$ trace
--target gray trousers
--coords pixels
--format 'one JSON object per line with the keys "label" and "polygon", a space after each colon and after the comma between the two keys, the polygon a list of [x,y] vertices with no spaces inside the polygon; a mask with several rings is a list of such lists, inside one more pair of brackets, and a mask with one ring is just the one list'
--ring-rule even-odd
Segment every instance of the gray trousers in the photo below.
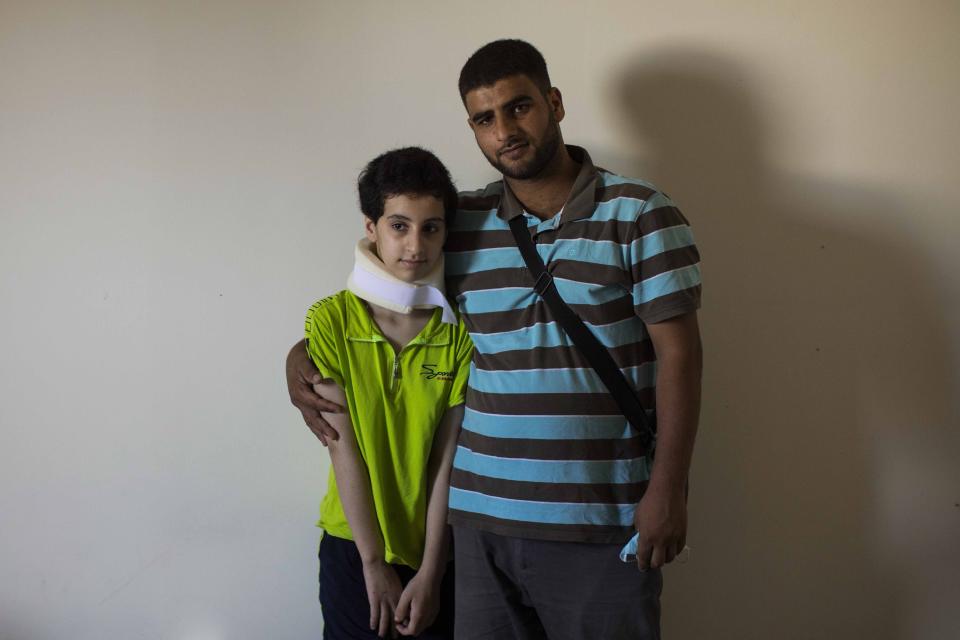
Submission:
{"label": "gray trousers", "polygon": [[455,639],[460,640],[660,640],[660,597],[663,578],[659,569],[641,573],[634,563],[622,563],[618,556],[621,545],[545,541],[498,535],[454,525],[455,573]]}

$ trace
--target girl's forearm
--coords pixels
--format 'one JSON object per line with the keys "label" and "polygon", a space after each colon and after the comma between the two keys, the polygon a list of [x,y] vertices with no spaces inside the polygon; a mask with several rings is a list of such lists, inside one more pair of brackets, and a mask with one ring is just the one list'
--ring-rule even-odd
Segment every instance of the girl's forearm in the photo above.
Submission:
{"label": "girl's forearm", "polygon": [[[366,564],[385,560],[383,536],[376,518],[368,471],[359,451],[354,430],[348,413],[322,415],[340,435],[339,440],[328,442],[328,448],[334,470],[339,497],[348,523],[362,560]],[[342,389],[334,383],[323,383],[314,387],[323,398],[347,407],[346,397]]]}
{"label": "girl's forearm", "polygon": [[449,482],[454,453],[463,415],[463,405],[459,405],[446,411],[436,432],[428,466],[426,530],[423,559],[420,570],[432,576],[438,581],[442,578],[445,571],[449,545],[449,529],[447,525]]}
{"label": "girl's forearm", "polygon": [[[354,442],[348,444],[343,437],[338,441],[329,442],[330,455],[334,470],[338,491],[345,515],[362,560],[366,564],[384,560],[384,544],[381,531],[374,515],[374,507],[368,473]],[[352,430],[352,426],[348,424],[345,428],[335,427],[342,435],[346,429]]]}

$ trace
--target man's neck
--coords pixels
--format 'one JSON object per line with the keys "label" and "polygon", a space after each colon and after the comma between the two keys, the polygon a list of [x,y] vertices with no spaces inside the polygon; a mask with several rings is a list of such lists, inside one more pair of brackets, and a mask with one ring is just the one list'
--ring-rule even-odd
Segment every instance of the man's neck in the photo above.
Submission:
{"label": "man's neck", "polygon": [[553,161],[537,177],[524,180],[515,179],[504,176],[505,180],[526,211],[543,220],[553,217],[565,205],[580,169],[580,166],[569,154],[565,146],[561,145]]}

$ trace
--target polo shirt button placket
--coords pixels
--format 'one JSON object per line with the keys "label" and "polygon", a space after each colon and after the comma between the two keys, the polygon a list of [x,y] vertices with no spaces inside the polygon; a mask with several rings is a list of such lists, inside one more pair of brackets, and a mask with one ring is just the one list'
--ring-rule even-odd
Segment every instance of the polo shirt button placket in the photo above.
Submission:
{"label": "polo shirt button placket", "polygon": [[411,341],[399,351],[394,353],[390,389],[395,394],[399,393],[401,389],[402,373],[402,365],[401,360],[404,354],[414,347],[416,343],[415,341]]}

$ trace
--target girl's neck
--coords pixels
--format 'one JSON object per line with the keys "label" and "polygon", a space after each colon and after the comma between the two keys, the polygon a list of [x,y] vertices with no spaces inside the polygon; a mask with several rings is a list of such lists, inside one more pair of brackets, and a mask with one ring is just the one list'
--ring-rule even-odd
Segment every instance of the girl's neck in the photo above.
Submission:
{"label": "girl's neck", "polygon": [[401,350],[415,337],[419,334],[433,315],[436,309],[414,309],[409,313],[402,313],[382,307],[368,301],[363,301],[373,321],[393,347],[397,353]]}

